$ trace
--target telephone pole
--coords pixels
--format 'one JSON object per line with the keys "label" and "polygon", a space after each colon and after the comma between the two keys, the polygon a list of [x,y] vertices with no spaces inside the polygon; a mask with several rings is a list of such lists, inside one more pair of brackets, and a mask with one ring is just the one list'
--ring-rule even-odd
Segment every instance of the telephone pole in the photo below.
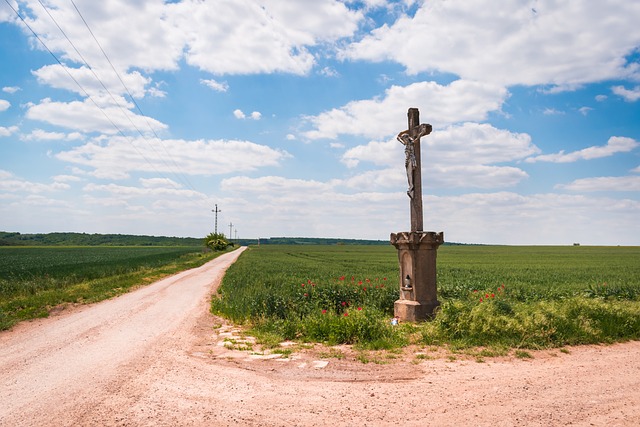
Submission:
{"label": "telephone pole", "polygon": [[217,229],[218,217],[217,213],[222,211],[217,209],[219,208],[218,207],[216,203],[215,205],[215,210],[213,210],[211,211],[215,213],[215,224],[214,233],[217,234]]}
{"label": "telephone pole", "polygon": [[230,232],[229,233],[229,240],[233,239],[232,238],[232,229],[233,225],[230,221],[229,228]]}

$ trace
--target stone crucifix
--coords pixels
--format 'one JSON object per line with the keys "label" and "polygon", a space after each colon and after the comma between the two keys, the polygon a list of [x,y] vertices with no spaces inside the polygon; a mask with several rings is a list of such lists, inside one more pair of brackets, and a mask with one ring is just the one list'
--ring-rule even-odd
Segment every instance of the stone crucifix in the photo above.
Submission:
{"label": "stone crucifix", "polygon": [[410,204],[411,222],[411,231],[416,232],[423,231],[423,216],[421,172],[421,154],[420,141],[421,137],[431,134],[432,126],[429,124],[419,124],[419,110],[411,107],[408,111],[408,129],[399,133],[397,137],[398,141],[405,145],[405,166],[407,175],[408,185],[407,194],[411,200]]}
{"label": "stone crucifix", "polygon": [[391,233],[389,242],[398,249],[399,271],[399,298],[394,304],[394,315],[401,321],[420,321],[433,318],[440,303],[437,299],[436,265],[437,249],[444,241],[444,232],[423,231],[422,181],[421,183],[421,155],[420,138],[431,133],[433,127],[428,124],[419,124],[419,112],[417,108],[410,108],[408,112],[408,129],[398,134],[397,138],[405,147],[405,165],[408,183],[407,193],[410,199],[411,219],[411,231]]}

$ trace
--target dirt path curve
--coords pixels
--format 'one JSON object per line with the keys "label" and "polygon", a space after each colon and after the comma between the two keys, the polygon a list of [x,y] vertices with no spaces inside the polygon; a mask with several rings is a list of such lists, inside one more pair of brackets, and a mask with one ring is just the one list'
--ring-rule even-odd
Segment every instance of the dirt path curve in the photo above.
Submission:
{"label": "dirt path curve", "polygon": [[494,359],[481,364],[475,361],[419,360],[413,355],[386,365],[331,358],[317,361],[320,353],[314,349],[283,359],[251,356],[249,352],[230,351],[223,344],[230,327],[212,328],[221,321],[208,314],[209,299],[224,272],[241,251],[224,255],[197,269],[184,272],[115,299],[45,319],[19,325],[11,331],[0,333],[0,426],[216,426],[233,425],[266,426],[466,426],[562,426],[567,425],[640,426],[640,342],[572,348],[569,354],[543,351],[530,360]]}

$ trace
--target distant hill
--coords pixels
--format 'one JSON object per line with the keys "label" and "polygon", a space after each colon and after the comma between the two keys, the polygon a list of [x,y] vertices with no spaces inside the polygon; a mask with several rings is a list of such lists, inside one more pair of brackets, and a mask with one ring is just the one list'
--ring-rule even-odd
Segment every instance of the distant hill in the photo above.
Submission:
{"label": "distant hill", "polygon": [[23,234],[16,232],[0,232],[0,246],[85,246],[203,246],[203,238],[160,237],[154,236],[127,235],[115,234],[62,233],[30,234]]}

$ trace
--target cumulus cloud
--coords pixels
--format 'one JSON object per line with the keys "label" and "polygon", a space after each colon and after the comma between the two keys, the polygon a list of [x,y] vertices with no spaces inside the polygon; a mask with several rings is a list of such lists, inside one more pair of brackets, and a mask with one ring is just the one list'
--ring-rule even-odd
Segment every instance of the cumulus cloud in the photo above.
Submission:
{"label": "cumulus cloud", "polygon": [[20,87],[16,86],[6,86],[2,88],[2,91],[11,94],[15,93],[20,90],[21,90]]}
{"label": "cumulus cloud", "polygon": [[0,192],[36,194],[68,189],[69,185],[63,182],[55,181],[49,184],[45,184],[37,182],[33,182],[16,176],[12,173],[8,171],[0,169]]}
{"label": "cumulus cloud", "polygon": [[219,82],[213,79],[200,79],[200,83],[205,85],[217,92],[227,92],[229,88],[229,86],[227,82]]}
{"label": "cumulus cloud", "polygon": [[[528,134],[508,132],[486,124],[465,123],[434,131],[428,136],[422,138],[421,143],[423,177],[432,185],[441,188],[463,187],[480,188],[500,188],[513,186],[528,177],[527,173],[516,167],[495,165],[501,163],[520,160],[539,151]],[[372,141],[367,144],[354,147],[344,153],[341,160],[349,167],[357,167],[362,161],[385,167],[393,167],[399,172],[390,174],[388,181],[396,185],[402,180],[406,180],[404,173],[404,150],[402,145],[394,139],[382,142]]]}
{"label": "cumulus cloud", "polygon": [[17,132],[20,129],[16,126],[14,126],[6,127],[0,126],[0,137],[6,137],[11,135]]}
{"label": "cumulus cloud", "polygon": [[11,105],[10,102],[2,99],[0,99],[0,113],[9,109]]}
{"label": "cumulus cloud", "polygon": [[620,96],[624,99],[629,102],[634,102],[640,99],[640,86],[636,86],[632,89],[627,89],[623,86],[615,86],[611,88],[613,93]]}
{"label": "cumulus cloud", "polygon": [[212,176],[235,172],[252,171],[262,167],[275,166],[290,156],[287,152],[246,141],[200,140],[190,141],[184,140],[130,139],[114,137],[105,142],[95,139],[83,145],[56,154],[55,158],[77,165],[93,168],[92,174],[96,177],[118,179],[127,178],[131,172],[180,173],[190,175]]}
{"label": "cumulus cloud", "polygon": [[580,160],[589,160],[599,158],[608,157],[618,153],[630,152],[640,145],[640,143],[631,138],[614,136],[609,138],[607,144],[603,146],[594,146],[568,153],[562,152],[551,154],[545,154],[527,158],[525,162],[532,163],[540,161],[558,163],[565,163],[574,162]]}
{"label": "cumulus cloud", "polygon": [[63,140],[68,141],[81,140],[85,138],[81,133],[75,132],[67,134],[60,132],[51,132],[45,131],[41,129],[35,129],[28,134],[21,136],[21,139],[25,141],[58,141]]}
{"label": "cumulus cloud", "polygon": [[623,176],[619,177],[598,177],[578,179],[568,184],[560,184],[556,185],[556,189],[562,189],[581,192],[590,192],[601,191],[614,192],[625,191],[623,192],[631,191],[635,192],[640,191],[640,176]]}
{"label": "cumulus cloud", "polygon": [[256,111],[252,112],[248,117],[242,110],[239,109],[235,109],[233,113],[236,118],[239,119],[243,119],[260,120],[262,116],[261,112]]}
{"label": "cumulus cloud", "polygon": [[126,109],[111,105],[108,99],[96,100],[96,104],[90,100],[65,102],[57,102],[47,98],[42,100],[37,104],[30,104],[26,114],[27,118],[86,133],[97,132],[112,134],[123,132],[137,132],[150,133],[150,126],[155,132],[166,129],[167,125],[152,118],[138,115]]}
{"label": "cumulus cloud", "polygon": [[[390,25],[385,24],[343,50],[339,56],[344,59],[358,59],[376,61],[392,60],[401,64],[412,74],[428,71],[437,71],[456,74],[463,79],[489,81],[509,86],[518,84],[529,85],[550,84],[570,89],[585,83],[638,76],[639,64],[627,61],[626,56],[632,53],[640,43],[636,17],[640,15],[640,3],[612,0],[601,2],[595,9],[588,0],[568,2],[539,1],[534,3],[487,0],[456,2],[436,0],[422,3],[414,16],[405,15]],[[606,10],[608,15],[617,19],[602,19],[602,10]]]}
{"label": "cumulus cloud", "polygon": [[395,85],[385,91],[384,97],[350,102],[342,107],[327,111],[307,119],[314,129],[308,131],[303,134],[309,139],[327,138],[334,139],[340,134],[358,135],[373,138],[379,138],[395,134],[406,127],[406,116],[407,106],[419,108],[423,122],[431,123],[436,128],[459,122],[485,120],[490,112],[499,111],[508,93],[502,86],[462,80],[457,80],[447,85],[441,85],[435,82],[420,82],[403,87]]}

